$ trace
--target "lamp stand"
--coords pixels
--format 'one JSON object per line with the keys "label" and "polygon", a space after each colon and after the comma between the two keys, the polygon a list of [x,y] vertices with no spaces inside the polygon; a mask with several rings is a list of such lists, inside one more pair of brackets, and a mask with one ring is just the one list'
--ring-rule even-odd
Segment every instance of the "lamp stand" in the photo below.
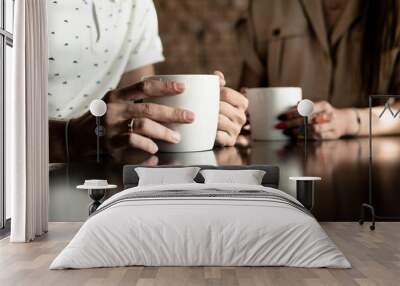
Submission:
{"label": "lamp stand", "polygon": [[307,162],[307,153],[308,151],[307,149],[308,145],[307,147],[308,135],[308,116],[305,116],[304,119],[304,154],[305,162]]}
{"label": "lamp stand", "polygon": [[100,163],[100,137],[104,136],[105,134],[105,129],[101,124],[101,117],[97,116],[96,117],[96,125],[95,132],[97,139],[97,163]]}
{"label": "lamp stand", "polygon": [[393,113],[390,107],[389,99],[393,98],[394,99],[400,100],[400,95],[370,95],[369,98],[369,145],[369,169],[368,192],[368,203],[363,203],[361,206],[361,216],[358,224],[362,225],[365,221],[365,212],[366,210],[370,212],[371,220],[370,230],[375,230],[375,223],[377,220],[394,221],[400,220],[400,217],[396,216],[379,216],[376,212],[375,208],[373,204],[373,169],[372,130],[372,109],[373,105],[372,103],[373,99],[379,100],[384,99],[386,100],[385,107],[379,116],[379,120],[388,109],[393,118],[397,118],[399,113]]}

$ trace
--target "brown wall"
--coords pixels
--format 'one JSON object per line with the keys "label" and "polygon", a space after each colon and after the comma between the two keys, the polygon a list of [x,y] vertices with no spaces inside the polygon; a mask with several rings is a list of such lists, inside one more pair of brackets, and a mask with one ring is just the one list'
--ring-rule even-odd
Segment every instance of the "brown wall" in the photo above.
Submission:
{"label": "brown wall", "polygon": [[238,19],[246,10],[249,0],[154,0],[158,12],[160,34],[162,39],[166,58],[165,62],[157,65],[157,73],[162,74],[185,73],[211,73],[215,70],[219,70],[223,71],[230,86],[237,88],[239,84],[240,70],[241,60],[237,45],[237,41],[234,30],[235,23]]}

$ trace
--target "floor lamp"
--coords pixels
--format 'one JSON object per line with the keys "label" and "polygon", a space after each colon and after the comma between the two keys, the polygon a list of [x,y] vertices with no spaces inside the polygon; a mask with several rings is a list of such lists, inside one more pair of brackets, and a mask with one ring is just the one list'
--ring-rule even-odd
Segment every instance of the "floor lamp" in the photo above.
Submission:
{"label": "floor lamp", "polygon": [[[289,179],[296,182],[296,197],[308,210],[312,210],[314,205],[314,198],[315,182],[322,179],[319,177],[304,176],[302,177],[290,177]],[[304,152],[305,166],[307,163],[307,155],[308,149],[307,151],[308,131],[308,119],[314,111],[314,105],[312,101],[306,99],[299,102],[297,106],[297,110],[300,116],[304,117]]]}
{"label": "floor lamp", "polygon": [[107,106],[105,102],[103,100],[97,99],[91,102],[89,109],[92,115],[96,117],[96,125],[95,132],[97,139],[97,163],[101,162],[100,161],[100,137],[101,137],[105,135],[105,129],[101,124],[101,117],[105,114],[107,110]]}
{"label": "floor lamp", "polygon": [[385,217],[376,215],[376,212],[372,202],[373,182],[373,174],[372,169],[373,165],[372,154],[372,102],[375,98],[375,100],[382,99],[386,100],[384,107],[378,118],[380,119],[385,114],[387,110],[393,118],[398,118],[400,111],[394,113],[390,106],[390,99],[400,100],[400,95],[370,95],[369,98],[369,170],[368,203],[363,203],[361,206],[361,214],[359,222],[360,226],[364,223],[365,219],[365,210],[369,210],[371,214],[371,221],[370,230],[375,230],[375,225],[376,219],[385,220],[400,220],[400,217]]}

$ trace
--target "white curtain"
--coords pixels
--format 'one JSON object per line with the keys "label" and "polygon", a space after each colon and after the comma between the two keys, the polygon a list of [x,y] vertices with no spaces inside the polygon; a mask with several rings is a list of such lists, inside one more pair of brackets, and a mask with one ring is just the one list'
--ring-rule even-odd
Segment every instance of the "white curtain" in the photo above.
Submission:
{"label": "white curtain", "polygon": [[10,242],[27,242],[32,240],[46,232],[48,228],[48,122],[47,104],[48,58],[46,0],[15,0],[14,39],[13,57],[14,63],[12,90],[11,96],[6,98],[6,168],[6,187],[11,189],[11,233]]}

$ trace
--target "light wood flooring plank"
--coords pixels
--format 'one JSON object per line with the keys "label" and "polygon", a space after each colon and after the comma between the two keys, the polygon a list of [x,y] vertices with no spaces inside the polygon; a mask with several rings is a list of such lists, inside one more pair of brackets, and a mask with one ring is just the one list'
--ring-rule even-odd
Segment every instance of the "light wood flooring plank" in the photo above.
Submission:
{"label": "light wood flooring plank", "polygon": [[375,233],[368,230],[368,225],[360,226],[356,223],[346,222],[344,223],[325,223],[321,224],[330,237],[344,253],[352,264],[353,268],[348,270],[336,269],[314,269],[275,267],[128,267],[97,269],[49,271],[48,266],[58,253],[63,249],[80,227],[81,223],[50,223],[50,230],[48,234],[30,244],[10,244],[7,238],[0,241],[0,286],[28,286],[64,285],[68,286],[81,285],[87,286],[98,285],[173,286],[218,286],[222,285],[231,286],[302,285],[308,286],[331,285],[391,286],[399,285],[400,275],[400,223],[396,222],[378,223]]}

